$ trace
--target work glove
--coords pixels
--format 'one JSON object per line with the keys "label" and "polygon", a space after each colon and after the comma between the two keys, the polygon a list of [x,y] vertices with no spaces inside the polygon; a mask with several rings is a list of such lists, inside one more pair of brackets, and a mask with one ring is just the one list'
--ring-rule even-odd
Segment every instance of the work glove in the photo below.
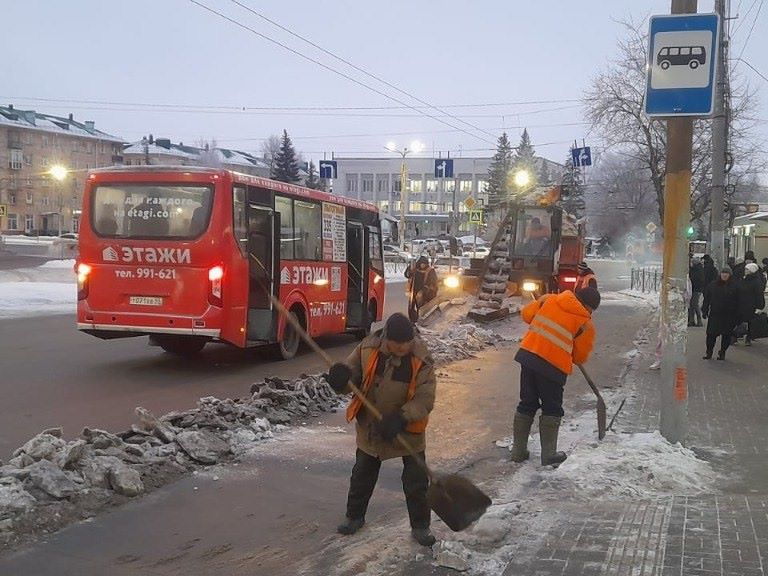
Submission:
{"label": "work glove", "polygon": [[348,383],[351,377],[351,370],[345,363],[336,363],[331,366],[326,379],[331,387],[338,395],[346,392]]}
{"label": "work glove", "polygon": [[385,441],[391,441],[395,439],[397,435],[405,430],[406,421],[399,411],[385,415],[377,425],[379,433]]}

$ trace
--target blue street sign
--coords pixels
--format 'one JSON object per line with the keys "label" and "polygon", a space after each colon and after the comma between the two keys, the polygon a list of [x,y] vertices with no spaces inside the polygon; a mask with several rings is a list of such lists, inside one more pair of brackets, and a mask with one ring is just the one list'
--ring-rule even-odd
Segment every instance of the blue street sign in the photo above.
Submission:
{"label": "blue street sign", "polygon": [[573,167],[592,166],[591,153],[591,147],[584,147],[571,149]]}
{"label": "blue street sign", "polygon": [[337,161],[320,160],[319,163],[319,174],[320,178],[329,179],[337,179]]}
{"label": "blue street sign", "polygon": [[435,165],[434,176],[437,178],[453,178],[454,176],[453,159],[435,159]]}
{"label": "blue street sign", "polygon": [[710,116],[713,110],[716,66],[719,57],[718,42],[719,16],[715,14],[686,14],[679,15],[651,16],[650,25],[645,111],[648,116]]}

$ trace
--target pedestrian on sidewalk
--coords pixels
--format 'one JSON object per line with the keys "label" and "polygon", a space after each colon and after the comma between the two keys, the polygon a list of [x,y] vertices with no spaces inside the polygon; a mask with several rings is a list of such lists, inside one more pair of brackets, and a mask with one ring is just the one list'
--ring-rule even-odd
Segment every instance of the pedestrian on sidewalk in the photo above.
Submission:
{"label": "pedestrian on sidewalk", "polygon": [[755,312],[763,309],[765,305],[762,278],[756,263],[751,262],[745,265],[745,278],[737,285],[738,293],[738,315],[737,322],[741,327],[741,332],[745,337],[745,345],[751,346],[751,339],[749,333],[749,323],[755,315]]}
{"label": "pedestrian on sidewalk", "polygon": [[[346,412],[347,421],[356,420],[357,451],[350,481],[345,521],[337,527],[338,532],[345,535],[355,534],[364,524],[367,508],[378,478],[382,460],[401,457],[403,462],[402,480],[413,538],[420,544],[427,546],[434,544],[435,539],[430,530],[431,512],[427,502],[428,477],[424,466],[426,445],[425,434],[429,415],[434,405],[436,382],[434,363],[425,345],[406,316],[396,312],[388,318],[384,328],[365,338],[350,355],[345,363],[336,363],[329,369],[328,382],[337,393],[349,393],[348,382],[355,384],[384,417],[379,422],[357,396],[353,396]],[[396,439],[399,434],[417,453],[422,462],[417,461]]]}
{"label": "pedestrian on sidewalk", "polygon": [[587,287],[598,289],[596,275],[584,260],[577,265],[577,279],[574,287],[574,291]]}
{"label": "pedestrian on sidewalk", "polygon": [[719,273],[716,267],[712,258],[709,254],[705,254],[701,259],[703,264],[704,272],[704,288],[714,281],[718,278]]}
{"label": "pedestrian on sidewalk", "polygon": [[744,258],[740,257],[736,257],[734,261],[732,268],[732,280],[737,282],[743,280],[745,273],[745,268],[746,264]]}
{"label": "pedestrian on sidewalk", "polygon": [[558,432],[564,411],[562,406],[564,386],[568,375],[572,372],[573,364],[585,364],[591,353],[595,336],[595,330],[591,321],[591,314],[600,305],[600,294],[595,288],[587,287],[579,290],[545,295],[527,305],[521,312],[522,319],[530,326],[515,357],[521,365],[520,384],[520,399],[513,421],[513,446],[511,458],[515,462],[521,462],[529,458],[527,443],[536,412],[541,409],[539,424],[542,465],[558,465],[567,458],[566,453],[557,451]]}
{"label": "pedestrian on sidewalk", "polygon": [[724,360],[726,352],[731,342],[732,334],[737,323],[739,306],[738,299],[738,290],[732,278],[732,271],[730,267],[726,266],[721,269],[719,278],[708,285],[705,290],[702,311],[703,318],[708,319],[706,330],[706,352],[703,358],[707,360],[711,359],[717,339],[720,336],[720,349],[718,353],[718,360]]}
{"label": "pedestrian on sidewalk", "polygon": [[688,270],[688,277],[691,283],[691,299],[688,305],[688,326],[702,326],[701,317],[701,296],[704,292],[706,285],[704,282],[704,266],[700,258],[692,257],[691,264]]}

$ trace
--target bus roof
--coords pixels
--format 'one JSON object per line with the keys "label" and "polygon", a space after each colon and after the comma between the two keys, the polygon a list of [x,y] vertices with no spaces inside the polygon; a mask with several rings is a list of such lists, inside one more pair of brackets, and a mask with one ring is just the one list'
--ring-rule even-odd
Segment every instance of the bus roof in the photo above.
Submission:
{"label": "bus roof", "polygon": [[263,187],[274,191],[283,192],[294,196],[307,198],[319,201],[334,203],[350,207],[378,213],[378,207],[370,203],[296,185],[282,182],[262,177],[245,174],[229,170],[211,167],[167,165],[153,165],[151,166],[117,166],[88,170],[89,177],[110,174],[170,173],[210,175],[227,175],[235,182]]}

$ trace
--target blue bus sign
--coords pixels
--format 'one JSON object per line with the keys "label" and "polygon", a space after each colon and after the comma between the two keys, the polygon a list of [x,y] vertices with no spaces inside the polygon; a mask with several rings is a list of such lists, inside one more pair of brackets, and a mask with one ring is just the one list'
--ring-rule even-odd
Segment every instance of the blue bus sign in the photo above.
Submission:
{"label": "blue bus sign", "polygon": [[719,18],[718,14],[685,14],[677,15],[651,16],[650,25],[645,111],[648,116],[657,117],[688,116],[710,116],[713,110],[717,60],[719,56],[718,44]]}

